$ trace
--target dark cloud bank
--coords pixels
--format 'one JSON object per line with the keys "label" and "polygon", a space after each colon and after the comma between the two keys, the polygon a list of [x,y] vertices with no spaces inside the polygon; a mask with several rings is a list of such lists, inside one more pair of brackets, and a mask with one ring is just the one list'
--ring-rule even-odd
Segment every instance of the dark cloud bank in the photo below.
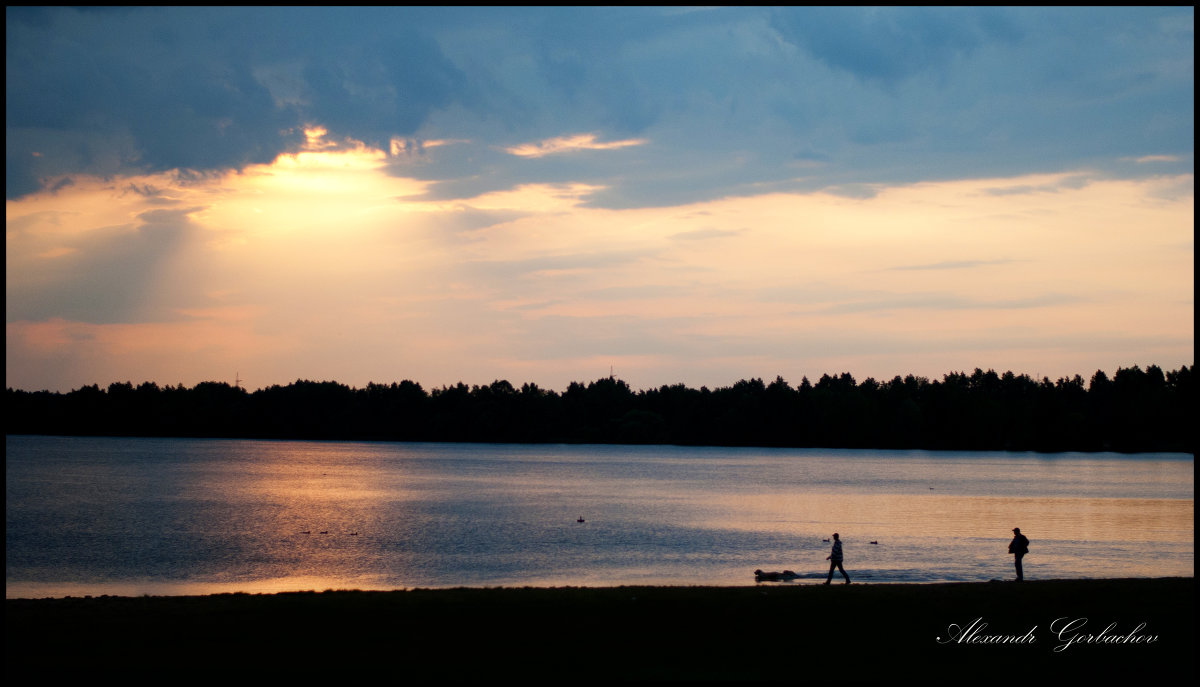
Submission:
{"label": "dark cloud bank", "polygon": [[[436,185],[437,196],[461,196],[525,182],[572,179],[611,187],[592,202],[610,206],[646,205],[765,190],[798,189],[1090,168],[1121,175],[1191,172],[1194,141],[1193,8],[1069,9],[789,9],[737,8],[687,12],[675,9],[151,8],[93,10],[8,8],[6,12],[6,197],[13,198],[61,184],[82,173],[106,176],[165,170],[221,171],[264,162],[302,145],[307,123],[386,149],[392,137],[462,139],[474,144],[440,148],[415,167],[399,155],[395,173],[448,182],[470,172],[474,182]],[[648,145],[554,159],[521,160],[492,148],[579,132],[596,132],[606,139],[641,136]],[[1154,165],[1133,162],[1150,155],[1161,156]]]}

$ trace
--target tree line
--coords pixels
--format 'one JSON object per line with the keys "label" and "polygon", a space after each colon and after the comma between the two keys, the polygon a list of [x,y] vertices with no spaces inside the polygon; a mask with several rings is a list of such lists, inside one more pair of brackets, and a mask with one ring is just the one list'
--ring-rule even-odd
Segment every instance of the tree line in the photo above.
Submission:
{"label": "tree line", "polygon": [[858,383],[851,374],[823,375],[814,385],[806,377],[794,387],[780,377],[769,383],[757,378],[714,389],[694,389],[681,384],[637,391],[616,377],[572,383],[562,394],[527,383],[518,388],[503,380],[471,387],[461,383],[428,390],[411,381],[354,388],[337,382],[300,380],[251,392],[222,382],[160,387],[153,382],[85,386],[67,393],[7,389],[6,434],[29,434],[526,443],[603,443],[857,448],[1045,451],[1194,451],[1192,427],[1195,419],[1194,365],[1167,372],[1154,365],[1118,369],[1111,377],[1099,370],[1086,382],[1078,375],[1053,381],[991,370],[949,373],[938,381],[911,375],[880,382],[870,377]]}

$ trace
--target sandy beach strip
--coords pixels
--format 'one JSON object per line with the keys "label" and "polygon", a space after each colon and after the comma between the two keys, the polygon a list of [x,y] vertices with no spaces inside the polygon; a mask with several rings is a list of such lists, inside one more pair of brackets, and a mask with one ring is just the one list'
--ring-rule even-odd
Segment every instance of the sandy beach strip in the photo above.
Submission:
{"label": "sandy beach strip", "polygon": [[1194,577],[933,584],[814,584],[768,583],[743,587],[477,588],[382,592],[334,591],[264,595],[228,594],[198,597],[112,597],[6,600],[5,673],[8,680],[185,679],[490,680],[973,680],[1022,680],[1172,679],[1194,677]]}

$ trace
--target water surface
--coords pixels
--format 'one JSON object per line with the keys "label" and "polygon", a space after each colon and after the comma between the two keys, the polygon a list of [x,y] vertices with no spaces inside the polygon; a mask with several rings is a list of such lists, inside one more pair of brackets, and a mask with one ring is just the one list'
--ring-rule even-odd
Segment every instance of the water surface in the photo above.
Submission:
{"label": "water surface", "polygon": [[6,438],[6,596],[122,595],[471,586],[670,584],[753,585],[753,570],[795,570],[804,585],[824,581],[830,533],[840,532],[850,575],[861,582],[977,581],[1012,577],[1012,561],[1005,551],[1015,525],[1033,540],[1024,573],[1031,579],[1194,575],[1193,460],[1190,454],[1048,454],[667,447],[369,443],[10,436]]}

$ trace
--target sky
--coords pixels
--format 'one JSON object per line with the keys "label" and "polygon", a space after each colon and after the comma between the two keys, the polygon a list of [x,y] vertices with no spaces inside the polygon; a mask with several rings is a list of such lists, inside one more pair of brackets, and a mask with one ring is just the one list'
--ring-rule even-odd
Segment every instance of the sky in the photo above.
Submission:
{"label": "sky", "polygon": [[1194,363],[1194,8],[23,8],[6,8],[6,386],[64,392],[87,384],[236,382],[252,390],[308,378],[361,386],[412,379],[427,388],[504,380],[556,390],[614,374],[638,390],[672,384],[717,387],[756,377],[792,383],[847,371],[859,379],[994,369],[1054,379],[1137,365],[1173,369]]}

